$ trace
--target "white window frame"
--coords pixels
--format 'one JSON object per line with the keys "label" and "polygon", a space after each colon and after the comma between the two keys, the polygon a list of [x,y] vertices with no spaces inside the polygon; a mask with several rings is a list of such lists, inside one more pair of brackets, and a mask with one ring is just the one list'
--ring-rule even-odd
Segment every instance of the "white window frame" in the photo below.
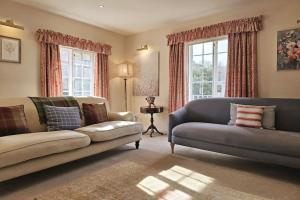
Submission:
{"label": "white window frame", "polygon": [[[75,96],[73,90],[74,85],[73,83],[75,78],[81,78],[79,79],[83,80],[85,79],[82,77],[74,77],[73,74],[73,67],[75,67],[74,62],[75,64],[75,56],[74,54],[75,52],[81,54],[81,58],[82,58],[84,53],[90,54],[91,56],[91,64],[92,68],[90,81],[91,81],[90,89],[91,93],[91,96],[94,96],[94,75],[96,59],[96,53],[91,51],[83,50],[81,49],[64,46],[59,46],[60,50],[62,48],[70,52],[68,53],[69,57],[68,69],[69,70],[68,83],[69,94],[66,96]],[[82,72],[83,74],[84,65],[83,63],[81,64],[82,68]],[[82,94],[82,95],[79,96],[84,96],[84,90],[81,90]],[[82,85],[82,89],[83,89],[83,81],[81,81]]]}
{"label": "white window frame", "polygon": [[[186,89],[188,98],[188,102],[189,101],[193,100],[192,96],[192,91],[189,90],[192,90],[191,83],[192,85],[192,73],[189,72],[191,71],[190,66],[191,57],[190,50],[190,46],[201,43],[214,42],[213,49],[213,54],[212,52],[213,58],[213,63],[214,73],[215,71],[216,65],[218,57],[217,49],[218,47],[216,43],[216,41],[228,39],[228,37],[226,36],[219,36],[221,37],[217,37],[206,39],[196,40],[185,44],[185,54],[184,59],[185,57],[185,69],[187,73],[187,79],[186,77],[187,81],[188,79]],[[213,84],[215,84],[214,77],[216,76],[213,76],[213,81],[212,79]],[[226,85],[226,81],[225,79],[225,83]],[[228,55],[228,50],[227,53]],[[214,97],[213,95],[212,98]],[[204,53],[203,55],[205,55]],[[209,96],[208,98],[210,98]],[[227,66],[226,67],[227,69]]]}

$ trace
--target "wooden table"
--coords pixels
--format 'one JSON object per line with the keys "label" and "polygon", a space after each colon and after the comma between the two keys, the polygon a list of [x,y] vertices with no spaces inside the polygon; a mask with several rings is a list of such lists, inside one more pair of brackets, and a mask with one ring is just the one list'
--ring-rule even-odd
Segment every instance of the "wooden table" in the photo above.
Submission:
{"label": "wooden table", "polygon": [[150,125],[145,132],[142,133],[145,134],[150,130],[151,130],[150,133],[150,137],[152,137],[152,134],[156,132],[162,135],[163,135],[163,133],[159,131],[158,130],[154,124],[153,114],[154,115],[156,113],[162,113],[163,111],[163,107],[161,106],[151,107],[145,106],[147,107],[140,107],[140,112],[146,114],[150,114],[151,116],[150,120],[151,124]]}

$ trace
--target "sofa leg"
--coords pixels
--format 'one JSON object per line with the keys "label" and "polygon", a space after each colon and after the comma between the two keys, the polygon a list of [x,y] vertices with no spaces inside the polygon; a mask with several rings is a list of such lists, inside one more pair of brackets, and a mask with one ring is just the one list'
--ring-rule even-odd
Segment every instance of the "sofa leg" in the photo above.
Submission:
{"label": "sofa leg", "polygon": [[171,147],[171,153],[174,154],[174,151],[175,143],[170,143]]}
{"label": "sofa leg", "polygon": [[136,141],[135,144],[136,149],[140,149],[139,148],[140,141]]}

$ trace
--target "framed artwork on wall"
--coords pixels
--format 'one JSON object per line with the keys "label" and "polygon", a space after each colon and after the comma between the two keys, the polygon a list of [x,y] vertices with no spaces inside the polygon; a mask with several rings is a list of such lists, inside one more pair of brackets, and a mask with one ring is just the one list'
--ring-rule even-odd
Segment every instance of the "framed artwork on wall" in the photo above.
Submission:
{"label": "framed artwork on wall", "polygon": [[152,52],[148,53],[143,53],[136,55],[134,63],[134,67],[133,71],[134,75],[133,82],[133,95],[136,96],[159,96],[159,52]]}
{"label": "framed artwork on wall", "polygon": [[296,29],[292,29],[280,31],[277,32],[277,70],[293,70],[300,69],[300,28],[294,28]]}
{"label": "framed artwork on wall", "polygon": [[3,36],[0,36],[0,62],[20,63],[21,63],[21,41],[20,39]]}

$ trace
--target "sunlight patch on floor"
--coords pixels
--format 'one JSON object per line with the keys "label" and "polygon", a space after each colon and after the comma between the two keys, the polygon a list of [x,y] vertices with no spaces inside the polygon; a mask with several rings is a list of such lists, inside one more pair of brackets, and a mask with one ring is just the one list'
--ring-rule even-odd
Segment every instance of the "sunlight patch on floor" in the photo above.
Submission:
{"label": "sunlight patch on floor", "polygon": [[[163,177],[172,182],[176,185],[177,183],[179,187],[182,186],[186,188],[191,191],[200,193],[206,188],[208,184],[210,184],[215,180],[212,178],[183,167],[175,165],[172,168],[159,172],[158,175]],[[186,200],[192,199],[191,195],[188,194],[178,189],[171,186],[167,183],[153,176],[148,176],[136,185],[139,188],[151,196],[155,196],[162,200],[175,200],[179,199]]]}

